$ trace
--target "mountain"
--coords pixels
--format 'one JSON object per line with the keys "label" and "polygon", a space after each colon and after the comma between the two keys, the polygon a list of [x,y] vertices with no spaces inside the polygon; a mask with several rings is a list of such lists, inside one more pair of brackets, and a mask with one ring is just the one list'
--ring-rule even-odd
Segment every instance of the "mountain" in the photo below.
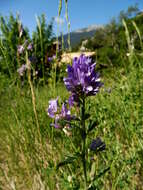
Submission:
{"label": "mountain", "polygon": [[[91,37],[94,36],[96,29],[99,28],[104,27],[100,25],[91,25],[91,26],[84,28],[76,30],[70,33],[71,48],[72,47],[74,47],[82,41],[80,40],[83,40]],[[68,47],[67,38],[68,40],[68,34],[66,34],[62,37],[64,37],[64,43],[65,47]]]}

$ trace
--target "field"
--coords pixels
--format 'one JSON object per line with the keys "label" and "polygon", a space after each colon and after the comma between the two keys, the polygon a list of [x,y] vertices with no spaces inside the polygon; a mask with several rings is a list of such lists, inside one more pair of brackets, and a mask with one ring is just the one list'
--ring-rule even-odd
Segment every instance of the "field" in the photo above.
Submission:
{"label": "field", "polygon": [[[82,176],[78,161],[73,165],[69,165],[64,168],[60,168],[59,171],[55,171],[56,164],[66,155],[70,155],[74,148],[72,137],[65,136],[64,132],[53,129],[50,125],[50,120],[47,115],[45,110],[48,104],[48,100],[53,97],[60,96],[65,98],[67,94],[65,87],[61,84],[57,84],[56,91],[47,86],[34,89],[36,97],[36,104],[39,124],[39,128],[37,128],[32,106],[30,88],[19,88],[18,86],[10,85],[5,78],[1,78],[0,111],[1,112],[0,121],[1,129],[0,134],[1,148],[0,146],[1,185],[1,189],[78,189],[79,185],[82,187],[83,176]],[[96,181],[101,189],[142,189],[142,181],[143,175],[142,171],[143,157],[142,151],[143,145],[143,128],[142,130],[143,116],[142,106],[143,98],[143,70],[140,62],[140,66],[130,66],[121,70],[108,70],[102,73],[102,79],[104,86],[96,97],[91,98],[90,103],[90,111],[92,115],[97,121],[97,128],[91,134],[90,138],[94,138],[99,135],[105,140],[107,150],[96,156],[89,169],[89,176],[93,176],[108,167],[111,168],[103,177]],[[70,182],[70,176],[72,180]]]}
{"label": "field", "polygon": [[[0,44],[0,136],[0,190],[76,190],[80,189],[91,190],[143,190],[143,81],[143,57],[142,53],[143,47],[140,30],[134,22],[134,31],[137,35],[134,48],[131,39],[132,31],[128,30],[130,25],[126,25],[131,21],[123,21],[123,26],[118,28],[120,33],[116,39],[120,41],[119,48],[115,47],[114,51],[116,54],[112,57],[108,56],[107,49],[111,51],[110,45],[102,47],[100,58],[96,55],[95,59],[97,63],[96,68],[100,73],[100,77],[103,84],[96,96],[88,96],[87,93],[79,91],[78,95],[84,94],[82,98],[75,101],[76,105],[71,109],[76,115],[74,122],[65,120],[65,116],[60,115],[62,119],[58,119],[60,129],[50,125],[56,120],[55,115],[50,118],[49,109],[47,115],[47,110],[50,100],[59,97],[60,103],[67,100],[70,94],[65,85],[62,78],[67,77],[66,67],[68,63],[60,63],[60,56],[56,50],[56,56],[51,57],[52,53],[46,57],[47,48],[50,48],[53,41],[50,37],[51,25],[43,27],[44,17],[39,17],[37,31],[34,33],[32,41],[26,34],[23,38],[19,36],[19,27],[11,27],[11,34],[3,32],[3,37]],[[3,28],[10,25],[15,26],[17,23],[15,18],[11,16],[9,24],[2,22]],[[96,139],[93,152],[91,146],[91,141]],[[82,82],[74,87],[82,89]],[[12,43],[13,37],[15,36],[15,45]],[[48,41],[46,35],[49,30]],[[16,44],[20,44],[24,43],[24,47]],[[139,43],[141,47],[137,49]],[[96,143],[98,138],[100,143]],[[17,35],[11,35],[15,32]],[[25,42],[26,36],[28,40]],[[121,41],[119,37],[123,37]],[[48,30],[43,30],[44,27]],[[87,98],[85,103],[84,98]],[[32,46],[28,46],[32,43]]]}

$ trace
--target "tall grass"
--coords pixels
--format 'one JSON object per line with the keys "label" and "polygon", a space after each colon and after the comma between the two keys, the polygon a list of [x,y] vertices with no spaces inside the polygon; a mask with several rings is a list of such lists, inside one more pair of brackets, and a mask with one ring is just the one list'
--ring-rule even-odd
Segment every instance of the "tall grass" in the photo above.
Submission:
{"label": "tall grass", "polygon": [[[72,143],[72,135],[69,136],[62,131],[58,131],[50,126],[51,121],[46,114],[45,110],[48,104],[48,100],[59,95],[64,99],[68,96],[63,84],[57,84],[56,90],[48,86],[33,88],[29,77],[30,90],[29,85],[22,88],[14,85],[10,86],[3,75],[0,75],[1,84],[0,85],[0,127],[1,125],[0,136],[0,189],[5,190],[17,189],[24,190],[64,190],[83,189],[84,185],[82,172],[79,166],[78,160],[71,165],[70,164],[65,167],[61,167],[56,171],[57,164],[67,155],[74,150],[74,153],[78,148],[78,136],[74,143]],[[107,149],[104,153],[91,156],[92,163],[88,166],[87,178],[93,178],[94,189],[98,189],[102,190],[107,189],[116,190],[124,189],[128,190],[143,189],[143,127],[143,113],[142,109],[143,95],[143,69],[142,67],[143,61],[142,57],[138,58],[135,51],[130,48],[130,41],[129,32],[126,23],[124,22],[128,44],[127,52],[132,53],[127,65],[119,69],[111,68],[102,72],[102,80],[104,83],[104,87],[96,97],[89,100],[88,105],[90,111],[93,115],[91,119],[97,120],[97,130],[91,133],[91,139],[100,136],[105,140]],[[110,166],[110,170],[103,175],[102,171]],[[31,99],[31,91],[34,98],[35,99]],[[40,135],[41,141],[38,140]],[[35,111],[33,113],[33,107]]]}
{"label": "tall grass", "polygon": [[[56,165],[64,156],[69,154],[72,150],[77,148],[71,143],[71,137],[67,137],[64,133],[54,130],[54,141],[51,140],[52,130],[50,123],[45,111],[49,100],[53,95],[53,90],[45,87],[45,88],[36,89],[35,94],[36,94],[37,110],[41,134],[42,136],[42,144],[38,143],[37,129],[31,101],[31,93],[28,87],[20,90],[15,87],[9,89],[6,87],[1,96],[1,115],[0,119],[1,127],[0,136],[1,146],[0,151],[1,185],[1,189],[11,189],[12,184],[17,189],[82,189],[82,183],[83,177],[78,167],[78,162],[65,168],[60,167],[59,171],[56,171]],[[94,158],[94,160],[89,168],[88,176],[98,176],[99,172],[106,167],[110,166],[110,171],[96,181],[99,183],[94,185],[101,189],[142,189],[142,151],[143,145],[142,136],[143,132],[142,127],[143,119],[143,115],[141,102],[143,102],[143,82],[142,78],[143,70],[133,67],[129,73],[121,73],[124,71],[114,71],[109,75],[112,77],[107,79],[107,84],[105,81],[105,89],[95,99],[90,101],[90,110],[93,114],[93,118],[96,119],[98,124],[96,132],[91,133],[91,138],[98,136],[102,136],[106,143],[107,149],[105,153]],[[57,89],[55,96],[64,94],[63,98],[67,95],[64,87],[60,86]],[[108,92],[108,88],[111,88],[111,93]]]}

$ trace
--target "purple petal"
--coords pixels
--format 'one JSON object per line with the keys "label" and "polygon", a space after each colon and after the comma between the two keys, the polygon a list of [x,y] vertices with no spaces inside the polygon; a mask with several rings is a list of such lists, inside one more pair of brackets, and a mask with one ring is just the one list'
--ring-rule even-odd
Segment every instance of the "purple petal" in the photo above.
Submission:
{"label": "purple petal", "polygon": [[57,113],[58,107],[58,98],[56,99],[50,100],[49,102],[49,106],[47,110],[45,111],[47,111],[49,116],[52,118],[56,117],[55,116],[56,111]]}

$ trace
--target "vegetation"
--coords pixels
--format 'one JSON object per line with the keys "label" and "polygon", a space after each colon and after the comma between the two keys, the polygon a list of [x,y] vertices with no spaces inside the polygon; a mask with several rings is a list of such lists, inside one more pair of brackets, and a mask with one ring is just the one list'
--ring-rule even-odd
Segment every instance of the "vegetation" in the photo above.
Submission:
{"label": "vegetation", "polygon": [[12,78],[12,81],[14,77],[16,82],[18,75],[16,76],[17,71],[22,65],[26,63],[25,57],[26,53],[26,49],[28,52],[28,56],[30,61],[31,61],[33,73],[33,77],[35,78],[35,72],[37,72],[37,78],[44,80],[48,80],[43,77],[48,74],[51,67],[48,61],[48,56],[51,56],[51,48],[54,37],[52,29],[52,21],[48,26],[46,23],[45,16],[41,14],[41,17],[37,17],[37,24],[36,31],[33,32],[33,34],[32,39],[28,33],[28,29],[23,27],[22,23],[21,23],[19,15],[16,16],[16,19],[12,14],[7,18],[3,18],[5,17],[1,16],[0,21],[1,38],[0,45],[0,56],[1,60],[0,69],[1,74],[7,75]]}
{"label": "vegetation", "polygon": [[[53,40],[52,35],[52,25],[46,25],[44,16],[37,18],[37,28],[31,39],[28,34],[28,30],[22,26],[17,15],[16,19],[11,15],[8,21],[1,17],[1,32],[2,32],[0,44],[0,127],[0,189],[14,190],[18,189],[23,190],[27,189],[40,190],[63,190],[84,189],[84,179],[83,170],[80,166],[79,159],[75,160],[71,159],[73,154],[79,147],[79,135],[75,136],[72,130],[70,134],[63,130],[57,129],[49,125],[54,121],[47,116],[46,110],[50,99],[59,96],[62,100],[66,100],[69,95],[63,84],[64,83],[57,79],[65,77],[62,72],[64,67],[57,68],[58,59],[52,58],[47,70],[46,54],[48,49]],[[102,189],[120,190],[122,189],[133,190],[137,189],[141,190],[143,186],[143,121],[143,111],[142,107],[143,97],[143,58],[142,49],[143,45],[142,38],[142,15],[136,15],[132,18],[127,18],[123,20],[122,24],[114,25],[114,22],[105,28],[97,31],[94,38],[99,40],[94,41],[88,47],[98,52],[96,57],[97,67],[101,72],[101,78],[104,85],[95,97],[90,97],[86,105],[91,114],[89,121],[95,121],[95,129],[91,131],[86,143],[86,147],[88,150],[89,158],[87,161],[87,178],[89,190]],[[91,152],[89,149],[92,138],[95,139],[100,136],[106,145],[106,149],[102,152]],[[23,45],[26,39],[28,43],[22,48],[18,49],[19,45]],[[38,75],[36,79],[34,77],[34,71],[38,71]],[[36,57],[37,61],[31,61],[31,57]],[[32,49],[27,47],[33,42]],[[22,64],[25,64],[20,71],[18,70]]]}
{"label": "vegetation", "polygon": [[[130,6],[126,12],[125,11],[121,11],[118,17],[119,18],[113,18],[110,23],[96,30],[94,37],[88,39],[88,41],[85,46],[88,50],[97,52],[96,53],[96,59],[98,60],[98,64],[101,68],[104,67],[113,67],[111,66],[119,67],[126,64],[128,58],[127,55],[127,45],[126,40],[125,29],[122,23],[123,18],[124,19],[130,32],[131,40],[131,42],[136,51],[141,51],[141,46],[139,42],[143,40],[139,37],[137,30],[136,32],[135,26],[136,24],[141,34],[143,30],[142,24],[141,24],[143,20],[142,14],[139,10],[136,4],[135,6],[134,6]],[[79,49],[80,45],[76,47],[76,50]]]}

